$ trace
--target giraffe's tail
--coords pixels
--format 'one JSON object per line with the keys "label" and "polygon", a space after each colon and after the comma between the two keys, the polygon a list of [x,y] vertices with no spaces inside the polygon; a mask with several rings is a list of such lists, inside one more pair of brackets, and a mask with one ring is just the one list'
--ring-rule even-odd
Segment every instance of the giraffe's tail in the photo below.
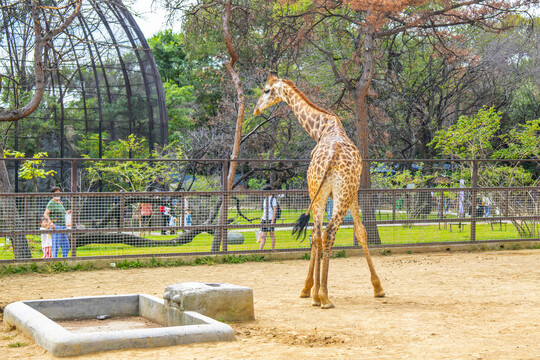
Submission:
{"label": "giraffe's tail", "polygon": [[293,227],[292,234],[293,238],[295,235],[298,241],[303,231],[304,234],[301,242],[304,241],[307,233],[307,227],[309,223],[310,217],[310,213],[313,203],[318,196],[320,192],[323,187],[323,185],[327,178],[333,163],[338,152],[337,149],[340,146],[336,143],[334,146],[332,157],[327,166],[321,182],[315,196],[311,201],[308,210],[299,217],[295,223]]}
{"label": "giraffe's tail", "polygon": [[298,240],[303,232],[304,233],[303,238],[301,242],[303,242],[305,239],[307,231],[307,226],[309,222],[310,218],[310,212],[301,214],[300,216],[295,223],[293,227],[292,234],[293,237],[296,236],[296,240]]}

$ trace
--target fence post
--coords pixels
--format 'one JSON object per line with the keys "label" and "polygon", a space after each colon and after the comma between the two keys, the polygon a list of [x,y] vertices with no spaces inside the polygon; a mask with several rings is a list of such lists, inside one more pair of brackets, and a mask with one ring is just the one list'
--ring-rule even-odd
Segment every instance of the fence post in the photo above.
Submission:
{"label": "fence post", "polygon": [[[29,219],[28,210],[28,198],[25,197],[24,200],[24,214],[25,212],[24,219],[24,225],[23,227],[26,234],[28,231],[28,217]],[[41,224],[41,220],[40,223]],[[41,227],[41,225],[39,226]]]}
{"label": "fence post", "polygon": [[472,186],[472,190],[471,192],[472,196],[471,203],[471,228],[470,241],[472,242],[476,241],[476,213],[477,199],[477,195],[478,189],[477,191],[478,169],[478,160],[473,160]]}
{"label": "fence post", "polygon": [[229,165],[230,165],[228,160],[224,160],[222,167],[222,194],[223,198],[222,205],[222,209],[220,218],[221,229],[220,229],[222,245],[222,251],[226,252],[228,250],[227,241],[227,234],[228,212],[228,206],[229,202],[228,195],[228,181]]}
{"label": "fence post", "polygon": [[508,217],[509,215],[509,203],[510,193],[510,189],[507,189],[506,192],[506,200],[505,205],[504,216]]}
{"label": "fence post", "polygon": [[[77,171],[77,160],[71,160],[71,193],[77,193],[77,184],[78,180]],[[72,195],[70,201],[71,199],[71,229],[77,229],[77,211],[78,211],[76,202],[76,198]],[[71,232],[70,237],[71,257],[76,257],[76,251],[77,253],[76,244],[76,237]]]}
{"label": "fence post", "polygon": [[392,221],[395,221],[396,217],[396,210],[397,205],[396,201],[396,192],[394,191],[392,191],[392,197],[391,201],[392,207]]}
{"label": "fence post", "polygon": [[[444,191],[445,190],[441,189],[440,201],[439,208],[439,219],[444,219],[445,217],[445,212],[444,214],[445,209],[444,204]],[[444,228],[446,228],[446,222],[444,222]],[[439,230],[441,226],[441,225],[440,221],[439,224]]]}

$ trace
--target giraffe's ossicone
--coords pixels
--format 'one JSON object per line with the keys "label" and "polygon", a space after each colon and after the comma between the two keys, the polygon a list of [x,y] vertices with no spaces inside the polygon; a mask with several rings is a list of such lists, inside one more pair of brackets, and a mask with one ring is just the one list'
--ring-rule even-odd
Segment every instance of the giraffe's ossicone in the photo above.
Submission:
{"label": "giraffe's ossicone", "polygon": [[[281,79],[272,73],[268,78],[254,111],[254,115],[259,115],[267,108],[282,101],[290,106],[301,125],[317,143],[311,154],[311,159],[307,175],[309,195],[311,200],[309,208],[296,222],[293,235],[299,236],[308,227],[311,209],[313,213],[313,221],[311,258],[307,277],[300,297],[309,297],[313,287],[313,305],[329,308],[335,307],[328,298],[327,280],[330,252],[334,243],[337,231],[349,208],[354,219],[354,234],[361,243],[371,274],[371,280],[376,297],[384,297],[384,292],[375,270],[368,250],[366,229],[361,222],[358,198],[358,191],[362,169],[362,159],[357,148],[347,135],[338,117],[310,102],[292,81]],[[333,215],[323,232],[322,228],[323,220],[328,196],[333,198]]]}

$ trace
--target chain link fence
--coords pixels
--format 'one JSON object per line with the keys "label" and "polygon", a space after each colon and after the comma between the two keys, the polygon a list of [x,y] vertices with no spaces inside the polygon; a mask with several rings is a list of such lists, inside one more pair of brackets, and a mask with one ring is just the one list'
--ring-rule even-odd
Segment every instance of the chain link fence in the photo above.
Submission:
{"label": "chain link fence", "polygon": [[[40,180],[37,192],[0,194],[0,261],[5,263],[33,259],[64,257],[68,258],[154,256],[230,253],[253,253],[271,251],[306,251],[310,248],[309,233],[305,240],[291,237],[292,227],[297,218],[308,209],[310,201],[305,180],[308,161],[288,160],[273,161],[239,160],[233,191],[224,191],[230,160],[147,160],[119,159],[99,160],[77,159],[43,159],[58,166],[59,161],[70,162],[62,167],[71,170],[57,176],[70,192],[55,193],[45,192],[46,180]],[[540,188],[535,177],[537,162],[475,161],[365,161],[371,172],[372,189],[360,189],[359,196],[362,220],[368,232],[368,242],[373,246],[385,246],[502,241],[540,241]],[[337,235],[334,247],[340,249],[359,247],[353,232],[352,215],[348,212]],[[125,178],[133,170],[147,175],[139,177],[138,189],[129,188],[135,180]],[[328,200],[324,217],[326,223],[332,215],[332,200]],[[275,224],[262,224],[263,220],[272,218],[273,205],[277,205]],[[273,190],[260,190],[268,182],[281,184],[281,188]],[[12,177],[16,167],[6,159],[8,171]]]}

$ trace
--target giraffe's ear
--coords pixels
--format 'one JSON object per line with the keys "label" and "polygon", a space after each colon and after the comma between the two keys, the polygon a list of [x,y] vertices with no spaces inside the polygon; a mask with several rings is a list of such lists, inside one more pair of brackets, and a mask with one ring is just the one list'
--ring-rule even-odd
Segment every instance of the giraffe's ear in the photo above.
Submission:
{"label": "giraffe's ear", "polygon": [[277,72],[273,71],[271,71],[268,76],[267,81],[269,84],[273,84],[278,79],[277,74]]}

